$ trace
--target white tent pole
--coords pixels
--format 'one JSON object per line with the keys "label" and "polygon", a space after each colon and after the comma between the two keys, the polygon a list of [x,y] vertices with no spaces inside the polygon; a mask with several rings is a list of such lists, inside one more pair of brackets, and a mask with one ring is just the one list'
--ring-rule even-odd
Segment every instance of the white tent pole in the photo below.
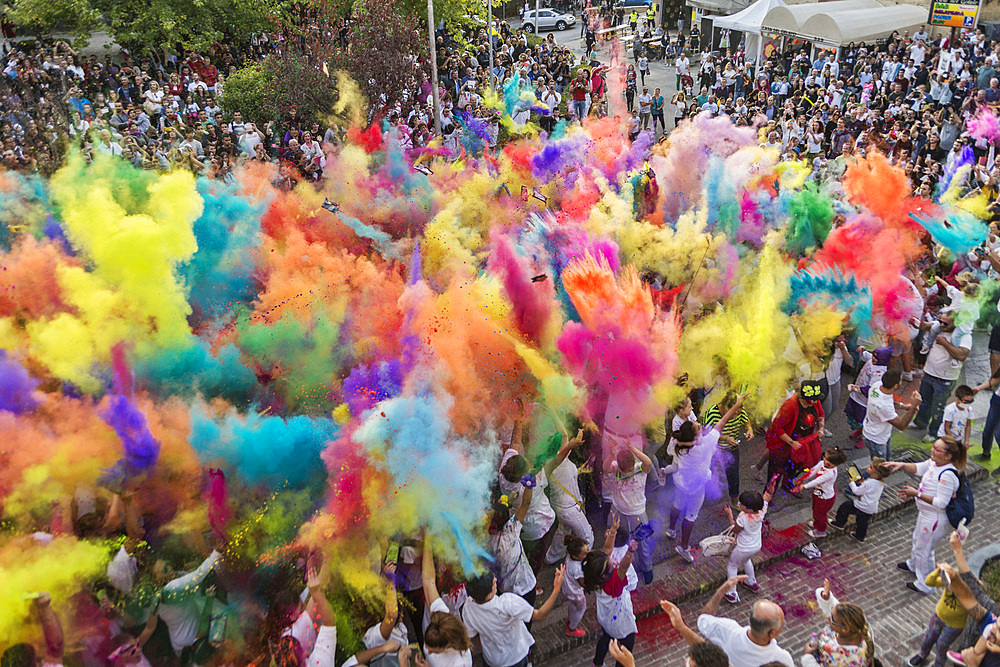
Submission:
{"label": "white tent pole", "polygon": [[761,65],[763,49],[763,33],[759,33],[758,38],[758,45],[756,59],[756,64],[755,81],[759,78],[761,69]]}

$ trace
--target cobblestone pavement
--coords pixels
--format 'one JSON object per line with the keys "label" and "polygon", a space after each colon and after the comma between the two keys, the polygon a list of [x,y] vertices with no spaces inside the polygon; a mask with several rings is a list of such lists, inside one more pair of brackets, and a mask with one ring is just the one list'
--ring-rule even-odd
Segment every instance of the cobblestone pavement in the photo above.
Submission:
{"label": "cobblestone pavement", "polygon": [[[829,575],[835,593],[840,600],[855,602],[864,608],[874,631],[878,655],[887,667],[901,665],[914,653],[937,599],[921,596],[904,588],[906,577],[894,565],[908,556],[916,510],[912,506],[883,521],[873,523],[867,540],[863,545],[843,536],[824,542],[824,557],[812,561],[798,555],[757,573],[762,589],[760,595],[741,591],[742,601],[734,606],[724,602],[719,613],[747,623],[750,606],[762,596],[780,603],[786,613],[786,627],[778,642],[797,658],[812,633],[819,631],[823,622],[816,608],[813,590]],[[637,666],[647,667],[683,664],[686,646],[665,615],[660,614],[640,621],[635,653]],[[967,554],[1000,538],[1000,499],[990,481],[975,484],[977,511],[972,533],[967,543]],[[538,664],[554,667],[578,667],[592,664],[594,645],[592,641],[584,646]],[[681,605],[686,621],[694,627],[698,612],[711,595],[707,593]],[[941,542],[937,552],[938,559],[951,560],[951,552],[946,542]]]}

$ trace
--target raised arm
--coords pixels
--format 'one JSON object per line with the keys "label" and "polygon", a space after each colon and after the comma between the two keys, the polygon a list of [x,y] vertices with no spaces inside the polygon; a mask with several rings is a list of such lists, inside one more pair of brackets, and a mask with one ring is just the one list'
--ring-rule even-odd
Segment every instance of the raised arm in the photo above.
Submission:
{"label": "raised arm", "polygon": [[612,524],[606,531],[604,545],[602,549],[606,554],[610,555],[614,548],[615,538],[620,525],[620,518],[616,513],[612,512]]}
{"label": "raised arm", "polygon": [[718,422],[711,427],[720,432],[722,432],[727,422],[736,415],[737,415],[742,408],[743,403],[746,398],[746,394],[740,394],[734,404],[722,417]]}
{"label": "raised arm", "polygon": [[648,473],[652,470],[653,466],[651,458],[640,449],[629,442],[629,447],[635,457],[640,461],[642,470],[643,472]]}
{"label": "raised arm", "polygon": [[677,629],[688,645],[693,646],[704,641],[702,637],[688,626],[683,619],[681,612],[675,604],[667,600],[660,600],[659,604],[661,608],[668,616],[673,626]]}
{"label": "raised arm", "polygon": [[555,572],[553,585],[553,589],[549,596],[540,608],[533,610],[531,621],[541,621],[545,619],[551,611],[560,592],[565,572],[565,565],[560,565]]}
{"label": "raised arm", "polygon": [[515,513],[516,518],[523,523],[529,508],[533,494],[534,489],[533,484],[530,486],[526,486],[522,495],[520,504]]}
{"label": "raised arm", "polygon": [[553,459],[545,463],[543,469],[547,477],[551,477],[553,470],[564,461],[572,450],[580,446],[583,442],[583,429],[579,429],[575,437],[562,445]]}
{"label": "raised arm", "polygon": [[734,589],[740,581],[746,581],[747,575],[738,575],[738,576],[727,579],[715,592],[702,609],[700,614],[707,614],[713,616],[717,615],[718,609],[722,599],[726,594]]}
{"label": "raised arm", "polygon": [[64,637],[60,620],[51,607],[51,599],[48,593],[42,593],[34,602],[34,609],[42,628],[46,646],[46,662],[63,663]]}
{"label": "raised arm", "polygon": [[[383,640],[388,640],[398,620],[398,605],[396,588],[394,582],[390,581],[386,585],[386,590],[384,616],[379,626],[379,630]],[[386,567],[386,574],[391,578],[395,573],[395,566],[391,565]]]}
{"label": "raised arm", "polygon": [[425,531],[423,541],[422,574],[422,583],[426,603],[429,607],[436,599],[441,598],[436,583],[436,571],[434,563],[432,546]]}

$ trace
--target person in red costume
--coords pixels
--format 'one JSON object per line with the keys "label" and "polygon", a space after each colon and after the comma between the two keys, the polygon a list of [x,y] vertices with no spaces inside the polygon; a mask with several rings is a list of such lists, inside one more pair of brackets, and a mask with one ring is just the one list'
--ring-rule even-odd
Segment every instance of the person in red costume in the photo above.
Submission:
{"label": "person in red costume", "polygon": [[791,488],[791,481],[802,471],[815,465],[822,457],[822,446],[819,438],[823,433],[825,416],[822,406],[822,387],[819,381],[802,381],[798,392],[783,403],[772,421],[765,438],[769,458],[768,469],[768,479],[779,473],[783,476],[785,488]]}

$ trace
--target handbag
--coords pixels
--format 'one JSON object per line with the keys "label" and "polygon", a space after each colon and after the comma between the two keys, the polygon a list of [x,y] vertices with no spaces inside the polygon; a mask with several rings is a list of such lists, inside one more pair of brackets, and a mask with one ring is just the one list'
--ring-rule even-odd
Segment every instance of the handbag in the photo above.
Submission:
{"label": "handbag", "polygon": [[736,539],[734,535],[732,525],[724,530],[721,534],[704,538],[700,542],[700,547],[703,555],[707,557],[720,556],[728,556],[735,544]]}

